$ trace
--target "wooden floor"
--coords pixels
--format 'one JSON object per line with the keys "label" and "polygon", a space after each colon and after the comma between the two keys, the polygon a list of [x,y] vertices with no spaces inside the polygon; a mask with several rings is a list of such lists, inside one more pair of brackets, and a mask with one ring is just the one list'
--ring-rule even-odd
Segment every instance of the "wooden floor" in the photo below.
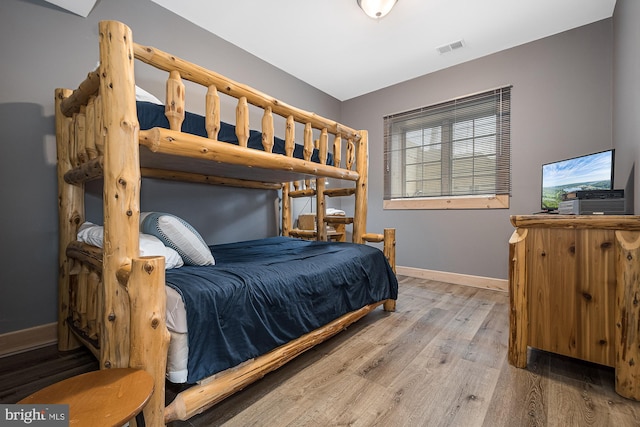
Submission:
{"label": "wooden floor", "polygon": [[[508,296],[503,293],[412,278],[401,277],[397,310],[394,314],[377,310],[335,337],[302,355],[287,365],[206,412],[184,422],[173,422],[172,426],[412,426],[640,426],[640,403],[622,398],[614,392],[614,369],[530,349],[528,369],[516,369],[506,362],[508,334]],[[0,403],[12,403],[40,388],[69,376],[97,368],[96,362],[83,350],[60,354],[50,347],[23,354],[0,359]]]}

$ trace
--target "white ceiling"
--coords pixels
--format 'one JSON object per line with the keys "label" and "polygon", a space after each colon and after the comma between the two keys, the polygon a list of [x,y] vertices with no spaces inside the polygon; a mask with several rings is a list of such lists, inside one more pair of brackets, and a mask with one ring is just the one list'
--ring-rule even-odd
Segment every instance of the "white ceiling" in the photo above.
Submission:
{"label": "white ceiling", "polygon": [[[603,19],[612,17],[616,0],[399,0],[390,14],[378,21],[369,18],[358,8],[356,0],[150,0],[201,27],[340,100],[348,99],[419,76]],[[441,55],[436,48],[459,40],[464,40],[464,47]],[[54,0],[73,3],[77,2],[94,4],[95,0]]]}
{"label": "white ceiling", "polygon": [[76,14],[85,18],[87,17],[93,8],[97,0],[44,0],[57,6],[70,11]]}

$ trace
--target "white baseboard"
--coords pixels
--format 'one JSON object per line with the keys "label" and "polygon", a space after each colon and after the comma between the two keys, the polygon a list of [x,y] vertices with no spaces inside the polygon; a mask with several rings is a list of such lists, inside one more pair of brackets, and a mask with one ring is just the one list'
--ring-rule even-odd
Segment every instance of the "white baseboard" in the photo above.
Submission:
{"label": "white baseboard", "polygon": [[57,342],[57,323],[53,323],[42,325],[22,330],[0,334],[0,357],[6,356],[46,346]]}
{"label": "white baseboard", "polygon": [[396,271],[398,275],[403,275],[417,278],[444,282],[499,291],[504,292],[508,292],[508,280],[461,274],[438,271],[408,267],[397,266]]}

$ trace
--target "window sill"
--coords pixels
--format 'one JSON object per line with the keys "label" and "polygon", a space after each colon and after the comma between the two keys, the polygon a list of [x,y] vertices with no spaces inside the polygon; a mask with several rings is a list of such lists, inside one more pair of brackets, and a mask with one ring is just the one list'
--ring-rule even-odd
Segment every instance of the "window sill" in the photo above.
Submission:
{"label": "window sill", "polygon": [[406,210],[411,209],[437,210],[460,209],[509,209],[509,195],[485,195],[481,196],[467,196],[415,198],[383,200],[383,209],[402,209]]}

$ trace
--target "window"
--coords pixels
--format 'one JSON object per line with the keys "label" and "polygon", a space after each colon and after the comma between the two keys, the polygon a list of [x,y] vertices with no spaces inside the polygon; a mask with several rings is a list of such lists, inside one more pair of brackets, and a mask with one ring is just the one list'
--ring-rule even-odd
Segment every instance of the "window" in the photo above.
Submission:
{"label": "window", "polygon": [[510,87],[505,87],[431,106],[384,117],[384,148],[385,152],[384,191],[385,208],[507,208],[511,189],[510,178]]}

